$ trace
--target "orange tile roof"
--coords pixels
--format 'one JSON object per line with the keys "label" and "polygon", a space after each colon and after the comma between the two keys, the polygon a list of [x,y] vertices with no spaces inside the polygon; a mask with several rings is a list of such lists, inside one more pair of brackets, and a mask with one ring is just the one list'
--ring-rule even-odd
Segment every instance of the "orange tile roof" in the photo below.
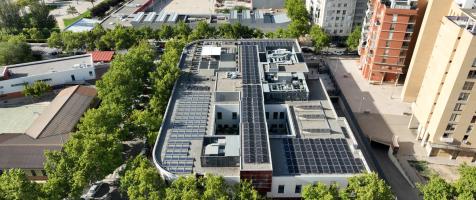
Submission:
{"label": "orange tile roof", "polygon": [[114,52],[115,51],[93,51],[92,53],[91,51],[93,62],[111,62],[113,58]]}

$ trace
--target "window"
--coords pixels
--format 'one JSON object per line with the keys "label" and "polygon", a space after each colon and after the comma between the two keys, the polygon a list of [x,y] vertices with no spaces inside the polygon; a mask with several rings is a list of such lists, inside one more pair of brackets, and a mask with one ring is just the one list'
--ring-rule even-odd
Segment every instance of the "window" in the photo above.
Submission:
{"label": "window", "polygon": [[385,49],[384,51],[384,55],[388,55],[389,53],[389,49]]}
{"label": "window", "polygon": [[471,120],[471,123],[476,123],[476,116],[473,116]]}
{"label": "window", "polygon": [[74,75],[71,75],[72,82],[73,81],[75,81],[76,80]]}
{"label": "window", "polygon": [[474,127],[473,125],[469,125],[466,131],[466,133],[471,133]]}
{"label": "window", "polygon": [[42,176],[47,176],[46,170],[41,170]]}
{"label": "window", "polygon": [[273,119],[278,119],[278,112],[273,112]]}
{"label": "window", "polygon": [[[346,15],[346,10],[341,11],[344,12],[341,14]],[[346,5],[346,4],[345,3],[345,5]]]}
{"label": "window", "polygon": [[409,47],[409,43],[410,42],[406,41],[402,43],[402,47],[404,48],[408,48]]}
{"label": "window", "polygon": [[26,82],[22,83],[12,84],[11,87],[22,86],[26,85],[29,83]]}
{"label": "window", "polygon": [[455,122],[459,122],[461,115],[462,114],[452,114],[450,118],[450,121]]}
{"label": "window", "polygon": [[469,82],[467,81],[464,83],[463,90],[472,90],[474,85],[474,82]]}
{"label": "window", "polygon": [[392,41],[388,40],[386,41],[386,45],[384,46],[389,47],[390,47],[391,42]]}
{"label": "window", "polygon": [[92,76],[93,76],[93,72],[91,71],[89,71],[89,75]]}
{"label": "window", "polygon": [[236,112],[232,112],[232,119],[237,119],[237,113]]}
{"label": "window", "polygon": [[218,120],[222,119],[222,112],[218,112],[217,115],[217,119],[220,119]]}
{"label": "window", "polygon": [[284,125],[283,124],[279,124],[278,127],[280,128],[284,128]]}
{"label": "window", "polygon": [[271,127],[272,129],[276,129],[277,128],[277,124],[272,124]]}
{"label": "window", "polygon": [[302,187],[301,185],[296,185],[295,189],[295,193],[299,193],[297,194],[301,193]]}
{"label": "window", "polygon": [[469,135],[464,135],[463,140],[464,141],[466,141],[468,139]]}
{"label": "window", "polygon": [[476,79],[476,70],[470,70],[467,77],[469,79]]}
{"label": "window", "polygon": [[447,131],[454,131],[456,127],[456,124],[451,124],[451,123],[447,125],[446,130]]}
{"label": "window", "polygon": [[335,13],[340,14],[340,10],[336,10],[338,11]]}
{"label": "window", "polygon": [[280,112],[279,114],[279,118],[282,119],[284,119],[285,115],[285,113],[284,112]]}
{"label": "window", "polygon": [[452,133],[444,133],[442,137],[444,138],[448,138],[451,137]]}
{"label": "window", "polygon": [[458,101],[467,101],[469,97],[470,93],[465,92],[461,92],[458,98]]}
{"label": "window", "polygon": [[269,119],[269,112],[266,112],[265,115],[266,115],[266,119]]}
{"label": "window", "polygon": [[284,185],[279,185],[278,188],[278,193],[284,193]]}
{"label": "window", "polygon": [[476,57],[473,62],[472,67],[476,67]]}
{"label": "window", "polygon": [[31,172],[32,176],[36,176],[36,171],[35,170],[31,170]]}
{"label": "window", "polygon": [[460,103],[456,103],[455,108],[454,106],[454,111],[462,111],[464,109],[465,105],[466,104]]}
{"label": "window", "polygon": [[238,128],[239,127],[235,124],[233,124],[232,127],[234,129]]}
{"label": "window", "polygon": [[389,34],[388,39],[391,40],[392,40],[393,36],[393,31],[390,31]]}

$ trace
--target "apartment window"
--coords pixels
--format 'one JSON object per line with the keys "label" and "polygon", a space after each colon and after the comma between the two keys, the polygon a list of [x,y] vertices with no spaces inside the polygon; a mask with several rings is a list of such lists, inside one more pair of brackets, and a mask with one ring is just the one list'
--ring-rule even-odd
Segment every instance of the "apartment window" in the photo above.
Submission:
{"label": "apartment window", "polygon": [[414,30],[414,25],[412,24],[408,24],[406,32],[413,32]]}
{"label": "apartment window", "polygon": [[278,127],[280,128],[284,128],[284,125],[283,124],[279,124]]}
{"label": "apartment window", "polygon": [[71,80],[74,81],[76,80],[74,75],[71,75]]}
{"label": "apartment window", "polygon": [[461,103],[456,103],[455,108],[454,106],[454,111],[460,111],[464,110],[465,104]]}
{"label": "apartment window", "polygon": [[388,39],[391,40],[392,40],[393,36],[393,31],[390,31],[389,34]]}
{"label": "apartment window", "polygon": [[469,125],[466,131],[466,133],[469,133],[467,134],[471,133],[474,127],[473,125]]}
{"label": "apartment window", "polygon": [[340,10],[338,10],[337,9],[336,14],[340,14]]}
{"label": "apartment window", "polygon": [[236,112],[232,112],[232,119],[237,119],[237,113]]}
{"label": "apartment window", "polygon": [[384,55],[388,55],[389,53],[389,49],[385,49],[384,51]]}
{"label": "apartment window", "polygon": [[464,83],[463,90],[472,90],[474,85],[474,82],[469,82],[467,81]]}
{"label": "apartment window", "polygon": [[273,119],[278,119],[278,112],[273,112]]}
{"label": "apartment window", "polygon": [[456,124],[453,124],[449,123],[446,128],[446,131],[454,131],[456,127]]}
{"label": "apartment window", "polygon": [[464,141],[468,140],[469,135],[464,135],[463,140]]}
{"label": "apartment window", "polygon": [[339,30],[339,33],[343,33],[343,30]]}
{"label": "apartment window", "polygon": [[41,170],[42,176],[47,176],[46,170]]}
{"label": "apartment window", "polygon": [[277,128],[277,124],[272,124],[271,127],[272,129],[276,129]]}
{"label": "apartment window", "polygon": [[279,117],[280,119],[284,119],[285,113],[284,112],[280,112],[279,115]]}
{"label": "apartment window", "polygon": [[[347,7],[347,3],[344,3],[343,6],[346,7]],[[344,9],[344,11],[345,11],[345,10]],[[345,14],[345,13],[344,12],[344,14]]]}
{"label": "apartment window", "polygon": [[239,127],[235,124],[233,124],[232,127],[234,129],[238,128]]}
{"label": "apartment window", "polygon": [[392,21],[393,22],[397,22],[398,16],[398,14],[393,14]]}
{"label": "apartment window", "polygon": [[221,120],[222,118],[222,112],[218,112],[217,115],[217,119]]}
{"label": "apartment window", "polygon": [[461,92],[458,98],[458,101],[467,101],[469,97],[470,93],[465,92]]}
{"label": "apartment window", "polygon": [[269,112],[266,112],[265,115],[266,115],[266,119],[269,119]]}
{"label": "apartment window", "polygon": [[405,33],[404,38],[404,40],[411,40],[411,38],[412,34],[410,33]]}
{"label": "apartment window", "polygon": [[337,7],[341,7],[341,2],[340,4],[339,2]]}
{"label": "apartment window", "polygon": [[476,123],[476,116],[473,116],[471,120],[471,123]]}
{"label": "apartment window", "polygon": [[409,46],[409,42],[403,42],[402,44],[402,48],[408,48]]}
{"label": "apartment window", "polygon": [[278,188],[278,193],[284,193],[284,185],[279,185]]}
{"label": "apartment window", "polygon": [[474,59],[472,66],[472,67],[476,67],[476,59]]}
{"label": "apartment window", "polygon": [[89,76],[93,76],[93,72],[91,71],[89,71]]}
{"label": "apartment window", "polygon": [[461,114],[455,114],[455,113],[451,115],[450,120],[450,121],[455,122],[459,122],[460,118],[461,118]]}
{"label": "apartment window", "polygon": [[448,138],[452,136],[452,133],[448,133],[446,132],[441,136],[444,138]]}
{"label": "apartment window", "polygon": [[302,189],[302,185],[296,185],[295,188],[295,193],[300,194]]}
{"label": "apartment window", "polygon": [[413,15],[409,17],[409,23],[415,23],[416,21],[416,16]]}
{"label": "apartment window", "polygon": [[476,70],[470,70],[468,74],[468,77],[466,78],[471,79],[476,79]]}
{"label": "apartment window", "polygon": [[[346,15],[346,10],[343,10],[342,13],[344,15]],[[346,5],[346,4],[345,3],[345,5]]]}
{"label": "apartment window", "polygon": [[337,17],[336,16],[336,20],[339,20],[341,18]]}
{"label": "apartment window", "polygon": [[382,63],[386,63],[387,62],[387,58],[385,57],[382,58]]}

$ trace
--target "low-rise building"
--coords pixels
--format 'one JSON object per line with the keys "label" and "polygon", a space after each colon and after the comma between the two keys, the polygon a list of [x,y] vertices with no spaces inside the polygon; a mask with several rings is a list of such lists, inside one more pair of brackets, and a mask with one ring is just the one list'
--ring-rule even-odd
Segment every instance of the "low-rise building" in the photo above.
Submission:
{"label": "low-rise building", "polygon": [[50,103],[46,102],[22,105],[7,105],[0,107],[0,127],[0,171],[8,169],[17,168],[24,170],[28,177],[33,180],[45,180],[47,175],[43,167],[45,159],[44,152],[46,151],[61,150],[63,145],[70,137],[73,130],[83,114],[93,103],[96,96],[96,91],[93,87],[79,86],[74,86],[61,90],[58,94]]}
{"label": "low-rise building", "polygon": [[55,88],[67,84],[80,84],[86,81],[96,79],[95,71],[92,56],[89,54],[54,59],[4,66],[0,68],[1,73],[0,76],[0,98],[9,98],[22,96],[22,92],[25,85],[34,83],[36,81],[43,81]]}
{"label": "low-rise building", "polygon": [[250,180],[258,191],[270,198],[299,198],[305,185],[320,182],[328,184],[337,183],[342,186],[347,185],[347,178],[370,170],[345,118],[338,116],[324,88],[321,80],[310,80],[306,78],[309,72],[297,40],[201,40],[185,46],[179,68],[184,72],[177,82],[170,98],[153,152],[153,161],[163,177],[171,181],[179,176],[193,175],[200,176],[209,173],[222,176],[230,183],[237,183],[241,180]]}

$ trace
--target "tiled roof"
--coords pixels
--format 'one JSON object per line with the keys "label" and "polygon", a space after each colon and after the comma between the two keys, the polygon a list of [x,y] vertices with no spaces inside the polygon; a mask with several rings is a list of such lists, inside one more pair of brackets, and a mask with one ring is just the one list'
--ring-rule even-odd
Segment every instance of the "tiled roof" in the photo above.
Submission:
{"label": "tiled roof", "polygon": [[93,51],[92,53],[91,51],[93,62],[111,62],[113,58],[114,54],[114,51]]}

